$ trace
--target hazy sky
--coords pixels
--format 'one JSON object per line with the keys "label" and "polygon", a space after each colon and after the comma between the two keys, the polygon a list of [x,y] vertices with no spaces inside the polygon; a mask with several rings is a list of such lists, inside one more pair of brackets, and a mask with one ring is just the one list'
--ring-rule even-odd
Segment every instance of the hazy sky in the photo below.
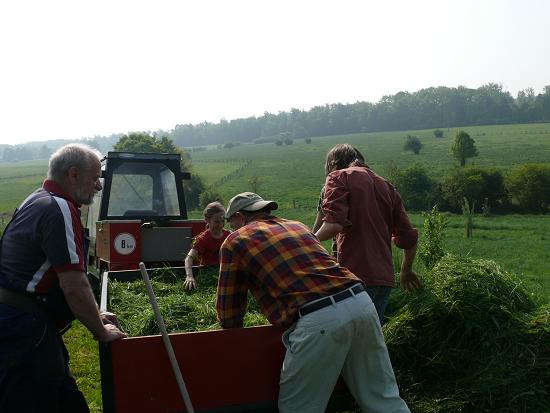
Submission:
{"label": "hazy sky", "polygon": [[392,0],[333,1],[267,0],[176,0],[172,1],[106,0],[2,0],[0,6],[0,144],[61,138],[68,139],[139,130],[172,129],[176,124],[210,122],[288,110],[292,108],[306,109],[327,103],[377,102],[383,95],[405,90],[411,92],[430,86],[464,86],[475,88],[489,82],[501,83],[514,97],[521,88],[533,87],[538,94],[550,81],[550,1],[544,0]]}

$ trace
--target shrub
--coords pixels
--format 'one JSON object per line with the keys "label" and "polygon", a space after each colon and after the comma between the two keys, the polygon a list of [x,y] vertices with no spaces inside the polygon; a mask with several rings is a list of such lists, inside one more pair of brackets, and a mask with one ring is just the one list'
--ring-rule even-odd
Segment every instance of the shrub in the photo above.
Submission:
{"label": "shrub", "polygon": [[541,164],[525,164],[512,171],[508,177],[507,184],[508,189],[512,197],[516,199],[523,211],[537,213],[543,213],[547,212],[550,204],[550,166]]}
{"label": "shrub", "polygon": [[392,177],[390,178],[400,194],[407,209],[416,211],[430,209],[434,204],[436,200],[434,195],[436,188],[435,182],[429,177],[426,169],[422,163],[416,163],[403,170],[398,170],[395,166],[391,173]]}
{"label": "shrub", "polygon": [[447,218],[439,212],[437,206],[434,206],[429,213],[424,212],[423,214],[424,222],[418,254],[419,258],[427,269],[431,269],[445,254],[442,244],[445,230],[448,224]]}
{"label": "shrub", "polygon": [[305,142],[306,144],[310,144],[311,142],[311,138],[307,137],[309,138],[305,138]]}
{"label": "shrub", "polygon": [[291,138],[286,138],[284,141],[285,145],[292,145],[293,143],[293,139]]}
{"label": "shrub", "polygon": [[455,212],[461,212],[465,197],[470,203],[475,202],[476,208],[480,211],[483,205],[487,205],[492,210],[500,212],[506,211],[509,207],[509,198],[501,172],[494,168],[472,167],[456,168],[452,170],[443,178],[442,187],[443,197],[450,209]]}
{"label": "shrub", "polygon": [[412,151],[415,155],[419,154],[420,150],[422,149],[423,145],[419,139],[418,137],[411,135],[407,135],[403,146],[404,150],[408,151]]}
{"label": "shrub", "polygon": [[220,202],[220,203],[224,204],[223,198],[221,196],[218,192],[212,189],[207,189],[200,194],[199,199],[199,207],[203,209],[210,203],[216,201]]}
{"label": "shrub", "polygon": [[444,133],[443,130],[439,129],[435,129],[433,133],[436,138],[442,138],[444,137]]}
{"label": "shrub", "polygon": [[277,146],[281,146],[283,143],[283,141],[281,140],[276,140],[275,143]]}

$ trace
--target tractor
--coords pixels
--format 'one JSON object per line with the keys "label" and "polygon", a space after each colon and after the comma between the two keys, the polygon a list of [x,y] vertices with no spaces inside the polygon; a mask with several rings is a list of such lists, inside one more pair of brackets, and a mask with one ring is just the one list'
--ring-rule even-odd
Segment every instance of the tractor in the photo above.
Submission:
{"label": "tractor", "polygon": [[180,166],[181,158],[180,154],[158,154],[119,152],[108,152],[102,172],[103,190],[97,193],[94,203],[89,207],[87,217],[87,227],[90,239],[90,261],[95,267],[98,278],[104,271],[137,269],[140,261],[146,263],[148,267],[158,267],[162,265],[181,266],[190,247],[193,237],[206,228],[203,220],[188,220],[182,181],[190,177],[189,173],[182,172]]}
{"label": "tractor", "polygon": [[[90,279],[97,280],[100,309],[108,311],[108,285],[110,280],[131,281],[142,278],[137,266],[143,261],[154,279],[156,272],[167,266],[175,273],[184,275],[183,263],[193,238],[205,228],[204,220],[188,220],[182,180],[190,176],[180,170],[180,154],[150,154],[123,152],[109,152],[104,161],[102,174],[103,188],[87,211],[86,226],[90,240],[89,261],[93,269]],[[281,338],[282,331],[273,325],[247,328],[168,334],[172,345],[195,412],[206,413],[241,412],[277,412],[278,379],[285,351]],[[160,335],[127,338],[111,343],[100,343],[99,347],[103,408],[104,413],[166,413],[187,412]],[[349,409],[350,398],[346,388],[341,384],[336,388],[328,410]]]}

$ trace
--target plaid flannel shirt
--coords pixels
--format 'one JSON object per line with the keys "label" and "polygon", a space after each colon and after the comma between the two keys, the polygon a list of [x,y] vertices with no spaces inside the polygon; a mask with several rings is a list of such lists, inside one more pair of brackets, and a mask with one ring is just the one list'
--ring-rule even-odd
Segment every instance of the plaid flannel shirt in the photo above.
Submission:
{"label": "plaid flannel shirt", "polygon": [[272,324],[288,328],[296,319],[298,308],[310,301],[336,293],[352,286],[361,281],[345,268],[339,266],[306,226],[299,222],[268,216],[254,221],[234,232],[226,239],[221,248],[220,276],[218,285],[217,304],[218,319],[223,328],[242,327],[246,308],[248,291],[251,292],[264,314]]}

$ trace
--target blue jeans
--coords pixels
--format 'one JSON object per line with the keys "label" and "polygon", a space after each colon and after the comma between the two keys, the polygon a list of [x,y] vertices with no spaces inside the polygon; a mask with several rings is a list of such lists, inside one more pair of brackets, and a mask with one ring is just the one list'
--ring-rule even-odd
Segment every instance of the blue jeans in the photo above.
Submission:
{"label": "blue jeans", "polygon": [[[55,327],[39,319],[33,317],[23,328],[10,329],[9,333],[0,335],[0,412],[5,413],[80,413],[89,412],[85,399],[79,390],[68,366],[68,354],[62,340],[61,336]],[[13,326],[4,325],[6,331]]]}
{"label": "blue jeans", "polygon": [[381,324],[383,324],[385,320],[384,316],[385,312],[389,299],[392,287],[384,286],[372,286],[366,288],[366,290],[374,304]]}

